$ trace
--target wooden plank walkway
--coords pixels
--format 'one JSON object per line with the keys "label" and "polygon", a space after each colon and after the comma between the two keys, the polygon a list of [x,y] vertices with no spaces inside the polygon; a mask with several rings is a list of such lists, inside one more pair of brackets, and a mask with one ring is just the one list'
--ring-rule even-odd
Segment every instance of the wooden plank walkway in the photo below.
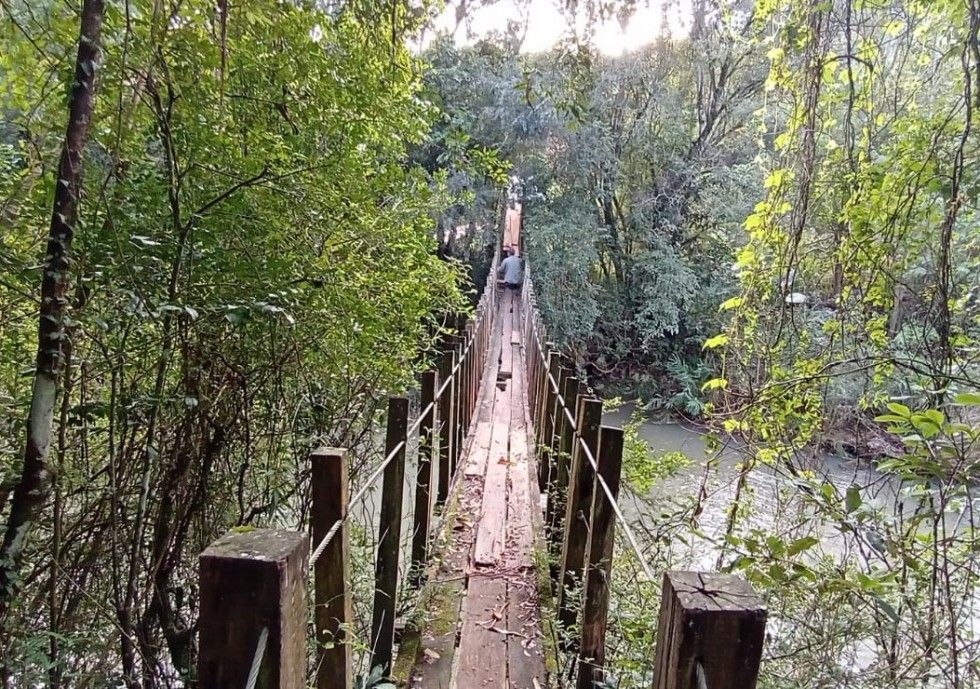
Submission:
{"label": "wooden plank walkway", "polygon": [[429,689],[542,689],[547,686],[538,595],[538,575],[534,560],[536,534],[540,532],[539,492],[532,474],[523,355],[516,333],[520,326],[520,297],[510,290],[501,296],[489,364],[483,378],[477,419],[461,460],[463,469],[446,512],[450,521],[440,566],[430,574],[427,628],[421,632],[420,647],[408,686]]}

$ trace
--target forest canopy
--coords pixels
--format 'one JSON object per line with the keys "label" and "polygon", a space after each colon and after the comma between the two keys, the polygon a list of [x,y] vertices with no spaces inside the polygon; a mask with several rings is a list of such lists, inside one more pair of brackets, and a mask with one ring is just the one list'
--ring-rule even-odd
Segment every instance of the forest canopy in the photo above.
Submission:
{"label": "forest canopy", "polygon": [[[183,687],[194,681],[197,553],[227,529],[301,524],[309,511],[307,454],[314,445],[349,446],[353,477],[370,466],[384,396],[410,390],[452,322],[468,313],[490,268],[506,200],[522,211],[525,265],[549,331],[584,381],[705,436],[706,457],[650,453],[639,436],[641,419],[627,426],[627,479],[646,554],[659,568],[686,567],[707,552],[715,569],[744,575],[766,597],[775,626],[759,685],[766,687],[980,687],[975,486],[980,458],[980,253],[976,117],[980,103],[980,4],[975,0],[718,0],[555,3],[569,27],[547,52],[526,53],[530,0],[506,27],[462,39],[481,10],[501,3],[142,0],[0,0],[0,642],[0,685]],[[614,567],[610,687],[648,687],[659,583],[644,580],[627,552]],[[642,47],[613,56],[597,49],[599,27],[652,9],[684,20],[681,34],[665,18]],[[692,464],[698,473],[673,495],[670,480]]]}

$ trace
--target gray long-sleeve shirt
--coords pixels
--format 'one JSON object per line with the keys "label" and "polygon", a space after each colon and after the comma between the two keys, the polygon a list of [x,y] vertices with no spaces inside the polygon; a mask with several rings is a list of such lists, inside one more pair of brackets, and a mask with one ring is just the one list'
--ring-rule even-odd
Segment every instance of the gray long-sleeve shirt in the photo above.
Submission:
{"label": "gray long-sleeve shirt", "polygon": [[516,256],[509,256],[502,261],[499,267],[499,271],[505,283],[516,285],[522,283],[522,265],[520,257]]}

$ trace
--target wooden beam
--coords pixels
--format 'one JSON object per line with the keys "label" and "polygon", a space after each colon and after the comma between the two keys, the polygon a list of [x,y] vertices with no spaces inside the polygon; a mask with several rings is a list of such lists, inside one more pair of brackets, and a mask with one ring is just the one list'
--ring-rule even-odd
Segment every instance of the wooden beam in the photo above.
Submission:
{"label": "wooden beam", "polygon": [[665,573],[662,593],[655,666],[657,674],[653,685],[654,689],[686,689],[700,685],[715,689],[754,689],[757,682],[765,634],[767,611],[761,600],[745,580],[730,574],[673,571]]}
{"label": "wooden beam", "polygon": [[306,584],[308,568],[309,537],[303,533],[266,529],[259,529],[243,533],[231,532],[216,541],[199,556],[200,603],[198,671],[198,685],[203,689],[242,689],[246,685],[253,663],[257,664],[258,674],[257,689],[290,689],[306,686],[307,650],[306,631],[307,621]]}
{"label": "wooden beam", "polygon": [[[573,627],[580,606],[579,601],[569,597],[568,592],[583,583],[583,571],[588,547],[595,477],[595,470],[582,448],[581,440],[594,458],[598,458],[598,444],[603,404],[601,400],[580,396],[577,408],[577,436],[574,440],[569,478],[569,489],[567,503],[558,592],[558,619],[565,630]],[[576,644],[572,644],[565,650],[574,651]]]}
{"label": "wooden beam", "polygon": [[[615,512],[606,494],[597,483],[593,495],[590,539],[585,579],[577,689],[591,689],[604,681],[605,647],[612,559],[614,550]],[[621,474],[623,446],[623,430],[602,426],[599,433],[598,474],[606,484],[613,498],[618,498]]]}
{"label": "wooden beam", "polygon": [[413,531],[412,536],[411,568],[413,581],[417,584],[420,580],[426,563],[432,510],[433,440],[434,398],[437,380],[436,371],[425,371],[421,377],[421,409],[422,415],[418,431],[418,460],[417,465]]}
{"label": "wooden beam", "polygon": [[391,669],[394,641],[394,628],[397,593],[403,495],[408,417],[408,399],[403,397],[389,397],[386,438],[386,457],[394,453],[394,458],[384,470],[376,561],[376,586],[374,599],[371,640],[372,655],[371,668],[381,666],[386,674]]}
{"label": "wooden beam", "polygon": [[448,496],[451,476],[450,471],[450,427],[449,423],[451,414],[451,385],[444,385],[449,378],[453,365],[453,353],[447,348],[443,353],[441,358],[437,390],[443,389],[442,393],[437,402],[438,412],[437,420],[438,424],[439,448],[438,477],[437,504],[443,504]]}
{"label": "wooden beam", "polygon": [[349,587],[350,573],[349,531],[346,520],[349,496],[346,450],[337,448],[320,448],[311,453],[312,489],[311,542],[315,550],[337,521],[342,521],[339,529],[328,543],[314,564],[314,616],[317,659],[316,689],[350,689],[353,685],[353,651],[345,632],[347,626],[353,623],[351,591]]}
{"label": "wooden beam", "polygon": [[[556,432],[552,463],[553,464],[552,479],[548,493],[547,511],[549,531],[549,549],[556,560],[560,558],[561,547],[564,539],[566,498],[569,478],[570,456],[576,429],[574,423],[568,419],[570,413],[574,417],[580,385],[576,377],[572,375],[571,369],[565,369],[562,379],[562,392],[561,399],[556,401]],[[553,563],[552,569],[553,581],[558,582],[558,565]]]}

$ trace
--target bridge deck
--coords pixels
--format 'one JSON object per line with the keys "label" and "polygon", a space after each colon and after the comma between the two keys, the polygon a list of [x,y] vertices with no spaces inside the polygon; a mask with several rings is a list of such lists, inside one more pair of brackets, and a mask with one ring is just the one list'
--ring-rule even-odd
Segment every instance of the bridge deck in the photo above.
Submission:
{"label": "bridge deck", "polygon": [[539,493],[536,480],[532,480],[526,386],[520,341],[520,299],[509,291],[501,297],[489,365],[484,375],[477,418],[462,457],[460,477],[448,505],[441,565],[430,574],[427,627],[421,633],[421,648],[408,686],[431,688],[481,689],[495,687],[510,689],[535,689],[545,686],[544,638],[538,606],[538,571],[535,565],[536,540],[540,531]]}

